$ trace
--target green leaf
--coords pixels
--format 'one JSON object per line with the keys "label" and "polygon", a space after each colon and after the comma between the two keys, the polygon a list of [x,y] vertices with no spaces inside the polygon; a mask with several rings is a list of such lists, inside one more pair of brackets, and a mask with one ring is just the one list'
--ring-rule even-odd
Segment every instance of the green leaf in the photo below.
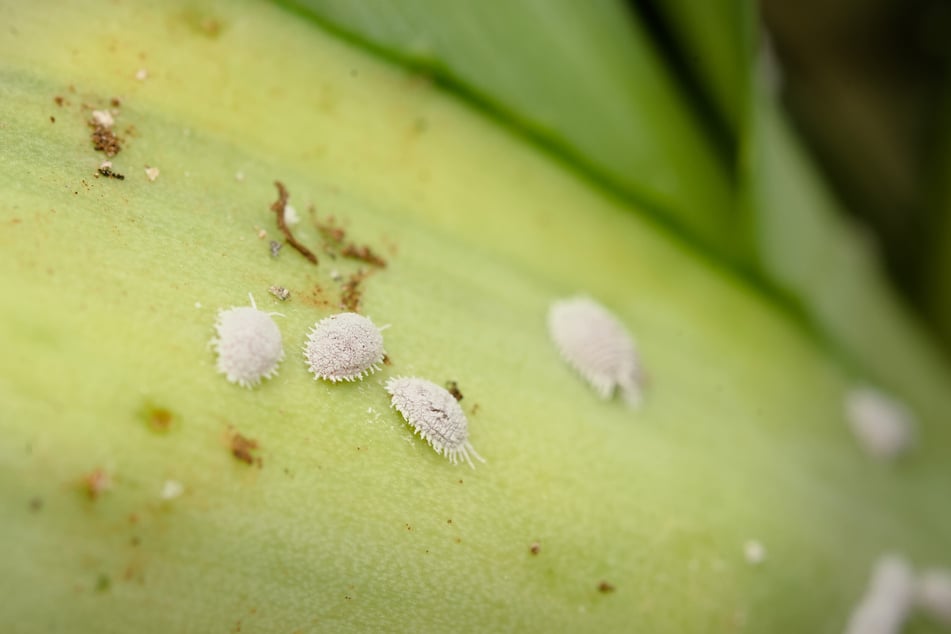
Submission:
{"label": "green leaf", "polygon": [[642,209],[733,262],[743,261],[746,245],[737,229],[730,169],[723,166],[643,30],[621,1],[577,2],[573,0],[453,2],[422,0],[363,4],[346,0],[285,0],[319,22],[399,62],[425,71],[507,123],[549,145],[613,188],[619,188]]}
{"label": "green leaf", "polygon": [[[874,465],[859,451],[841,419],[842,394],[858,379],[770,302],[605,193],[417,76],[349,46],[267,3],[110,3],[0,4],[0,123],[0,499],[3,503],[0,629],[19,632],[318,631],[736,631],[840,631],[875,556],[884,549],[904,551],[917,562],[942,562],[951,528],[946,498],[948,430],[941,426],[951,395],[939,377],[905,395],[922,416],[925,445],[904,465]],[[259,229],[274,237],[273,179],[285,181],[303,218],[296,235],[311,246],[321,243],[307,206],[343,222],[351,239],[380,248],[390,265],[364,282],[364,311],[382,324],[393,366],[361,383],[333,386],[312,381],[298,353],[310,324],[336,309],[340,290],[332,270],[348,275],[357,265],[325,256],[317,268],[286,247],[274,260]],[[549,301],[579,291],[591,293],[615,310],[636,335],[651,379],[643,412],[599,400],[557,356],[544,331]],[[379,378],[400,373],[459,382],[470,418],[472,444],[489,461],[473,472],[436,456],[390,408]],[[217,375],[209,341],[217,308],[245,304],[249,290],[265,310],[279,311],[288,356],[279,375],[252,392]],[[113,162],[125,181],[93,177],[101,157],[90,149],[87,105],[103,106],[120,97],[119,127],[129,141]],[[234,459],[227,441],[234,430],[260,443],[261,469]],[[111,475],[113,488],[90,500],[81,482],[98,468]],[[761,539],[769,553],[764,566],[748,566],[741,551],[747,539]],[[169,478],[185,485],[181,498],[163,501],[159,492]],[[274,283],[291,289],[292,300],[280,304],[265,292]],[[161,434],[147,424],[158,410],[172,427]],[[146,163],[162,170],[154,183],[141,172]]]}
{"label": "green leaf", "polygon": [[752,4],[741,0],[710,0],[703,2],[688,0],[658,0],[654,5],[665,17],[676,37],[676,43],[690,64],[692,70],[696,72],[711,100],[735,137],[739,137],[747,116],[751,61],[754,57],[753,51],[756,10]]}

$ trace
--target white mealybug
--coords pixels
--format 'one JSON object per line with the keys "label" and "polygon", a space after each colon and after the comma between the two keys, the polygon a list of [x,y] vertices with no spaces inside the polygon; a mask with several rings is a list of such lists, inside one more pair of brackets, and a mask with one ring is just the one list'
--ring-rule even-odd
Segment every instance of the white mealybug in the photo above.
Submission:
{"label": "white mealybug", "polygon": [[444,455],[455,465],[461,456],[474,469],[470,454],[480,461],[485,462],[468,441],[468,424],[467,419],[459,403],[451,393],[442,387],[425,379],[408,377],[396,377],[388,380],[384,387],[391,396],[391,405],[401,413],[417,434],[431,445],[437,454]]}
{"label": "white mealybug", "polygon": [[902,557],[894,555],[887,555],[879,558],[875,565],[870,582],[864,596],[854,609],[847,626],[845,630],[846,634],[899,634],[911,610],[915,585],[913,572],[909,563]]}
{"label": "white mealybug", "polygon": [[248,388],[258,385],[262,379],[274,376],[280,363],[284,356],[281,333],[277,325],[269,314],[257,309],[253,296],[249,295],[251,307],[234,307],[228,310],[220,311],[215,325],[217,336],[210,341],[218,355],[217,370],[226,376],[229,381]]}
{"label": "white mealybug", "polygon": [[554,302],[549,310],[548,323],[550,336],[564,359],[590,383],[602,398],[609,399],[617,387],[624,399],[630,407],[638,407],[642,401],[641,371],[633,339],[616,317],[605,308],[590,298],[581,296]]}
{"label": "white mealybug", "polygon": [[913,415],[903,404],[870,387],[859,387],[851,390],[845,397],[845,413],[849,426],[863,448],[874,458],[882,460],[892,460],[912,446],[915,435],[915,424]]}
{"label": "white mealybug", "polygon": [[315,379],[324,379],[332,382],[359,380],[380,369],[385,355],[381,331],[387,327],[379,328],[368,318],[354,312],[345,312],[326,317],[315,324],[304,347],[304,356]]}
{"label": "white mealybug", "polygon": [[915,593],[915,599],[918,606],[934,620],[946,626],[951,626],[951,570],[945,569],[930,569],[920,573],[916,582]]}

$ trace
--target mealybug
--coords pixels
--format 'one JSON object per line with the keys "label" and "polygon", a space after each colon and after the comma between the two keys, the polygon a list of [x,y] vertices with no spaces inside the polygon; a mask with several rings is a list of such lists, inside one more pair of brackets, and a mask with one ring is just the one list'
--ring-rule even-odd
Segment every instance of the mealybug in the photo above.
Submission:
{"label": "mealybug", "polygon": [[846,634],[899,634],[911,608],[914,588],[914,577],[910,564],[901,556],[887,555],[879,558],[875,565],[870,582],[865,594],[854,609],[847,626],[845,630]]}
{"label": "mealybug", "polygon": [[627,331],[614,315],[592,299],[585,297],[577,297],[554,302],[549,310],[548,319],[549,334],[561,355],[596,391],[604,399],[609,399],[617,388],[629,406],[636,408],[642,401],[641,371],[633,340]]}
{"label": "mealybug", "polygon": [[327,317],[317,322],[310,333],[304,348],[304,356],[315,379],[324,379],[332,382],[359,380],[380,369],[385,355],[381,330],[368,318],[357,313],[345,312]]}
{"label": "mealybug", "polygon": [[845,397],[845,414],[851,430],[867,453],[877,459],[887,460],[895,458],[913,445],[915,434],[915,425],[913,415],[903,404],[870,387],[859,387],[851,390]]}
{"label": "mealybug", "polygon": [[217,335],[211,342],[218,355],[217,366],[218,371],[226,376],[228,381],[249,388],[258,385],[263,378],[269,378],[275,375],[279,364],[284,356],[281,333],[270,314],[257,309],[253,297],[249,294],[252,307],[236,307],[220,312],[215,325]]}
{"label": "mealybug", "polygon": [[437,453],[445,456],[455,465],[461,456],[474,469],[470,454],[480,461],[485,462],[468,441],[468,424],[467,419],[459,403],[450,392],[438,385],[427,380],[419,378],[398,377],[387,380],[385,388],[391,396],[391,405],[398,410],[419,436],[427,441]]}

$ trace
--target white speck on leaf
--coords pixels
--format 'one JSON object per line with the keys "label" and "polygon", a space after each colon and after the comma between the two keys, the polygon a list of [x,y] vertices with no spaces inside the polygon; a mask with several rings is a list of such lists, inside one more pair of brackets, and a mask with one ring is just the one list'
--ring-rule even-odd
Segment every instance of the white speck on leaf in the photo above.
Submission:
{"label": "white speck on leaf", "polygon": [[141,68],[136,71],[135,75],[135,79],[142,81],[146,80],[148,77],[148,72],[146,68]]}
{"label": "white speck on leaf", "polygon": [[756,540],[749,540],[744,545],[744,556],[747,562],[751,565],[758,565],[765,561],[766,555],[766,550],[762,543]]}
{"label": "white speck on leaf", "polygon": [[929,569],[920,573],[915,585],[915,601],[922,611],[934,620],[946,626],[951,626],[951,569]]}
{"label": "white speck on leaf", "polygon": [[147,178],[150,182],[154,182],[158,178],[160,174],[159,168],[155,167],[145,167],[145,174]]}
{"label": "white speck on leaf", "polygon": [[161,499],[166,500],[174,499],[180,497],[184,491],[184,487],[181,482],[174,480],[166,480],[163,484],[160,494]]}
{"label": "white speck on leaf", "polygon": [[215,325],[217,336],[211,341],[218,355],[217,368],[231,382],[249,388],[258,385],[262,379],[274,376],[284,355],[280,330],[270,314],[257,309],[253,299],[250,295],[252,307],[236,307],[220,312]]}
{"label": "white speck on leaf", "polygon": [[561,355],[595,390],[602,399],[609,399],[616,389],[620,390],[625,401],[631,408],[639,406],[642,400],[641,371],[638,357],[632,337],[616,317],[608,310],[590,298],[580,296],[554,302],[550,308],[548,316],[548,324],[550,336]]}
{"label": "white speck on leaf", "polygon": [[237,171],[234,176],[236,181],[239,182],[243,182],[245,179],[245,174],[241,171]]}
{"label": "white speck on leaf", "polygon": [[848,423],[853,433],[866,452],[875,459],[884,460],[894,459],[911,447],[914,441],[916,424],[912,413],[901,403],[870,387],[859,387],[851,390],[845,397],[845,412]]}
{"label": "white speck on leaf", "polygon": [[452,464],[456,464],[461,456],[473,468],[472,456],[484,463],[485,461],[474,449],[468,439],[468,421],[458,401],[443,387],[424,379],[412,377],[396,377],[388,380],[384,388],[391,394],[391,404],[405,419],[414,428],[414,432],[427,441],[438,454],[446,456]]}
{"label": "white speck on leaf", "polygon": [[854,609],[845,631],[846,634],[899,634],[912,606],[914,587],[914,576],[910,564],[902,557],[895,555],[884,555],[876,561],[869,584],[864,595]]}
{"label": "white speck on leaf", "polygon": [[381,330],[368,318],[357,313],[345,312],[326,317],[315,324],[304,347],[304,356],[315,379],[322,379],[334,382],[359,380],[379,370],[385,354]]}
{"label": "white speck on leaf", "polygon": [[92,110],[91,115],[94,121],[101,126],[107,128],[111,128],[115,122],[112,114],[107,110]]}
{"label": "white speck on leaf", "polygon": [[291,226],[296,225],[300,223],[300,217],[297,211],[293,207],[289,205],[285,205],[284,210],[284,220],[286,225]]}

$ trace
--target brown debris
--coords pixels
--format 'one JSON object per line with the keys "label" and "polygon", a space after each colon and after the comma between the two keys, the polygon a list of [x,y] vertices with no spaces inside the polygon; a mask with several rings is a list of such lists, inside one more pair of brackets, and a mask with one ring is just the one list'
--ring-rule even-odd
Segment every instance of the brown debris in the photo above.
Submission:
{"label": "brown debris", "polygon": [[54,98],[54,102],[57,106],[61,107],[63,106],[65,101],[63,97],[61,96],[55,96]]}
{"label": "brown debris", "polygon": [[351,275],[349,279],[342,284],[341,307],[352,312],[359,312],[360,303],[362,298],[362,291],[360,288],[360,284],[367,275],[364,271],[361,270]]}
{"label": "brown debris", "polygon": [[317,265],[318,261],[316,255],[296,240],[287,225],[285,219],[285,210],[289,196],[288,191],[281,181],[275,181],[275,185],[278,190],[278,200],[269,207],[276,213],[278,228],[285,237],[286,242],[289,244],[315,265]]}
{"label": "brown debris", "polygon": [[385,366],[391,366],[392,364],[391,358],[390,358],[388,354],[384,353],[383,359],[382,362]]}
{"label": "brown debris", "polygon": [[340,253],[344,257],[359,260],[381,268],[386,268],[386,261],[376,254],[366,245],[357,247],[354,243],[350,243],[343,248]]}
{"label": "brown debris", "polygon": [[112,480],[108,473],[102,468],[97,468],[85,476],[84,476],[81,482],[82,487],[90,498],[94,500],[98,498],[101,494],[112,488]]}
{"label": "brown debris", "polygon": [[451,395],[455,398],[456,401],[460,401],[464,399],[463,395],[459,389],[456,381],[452,380],[446,382],[447,389]]}
{"label": "brown debris", "polygon": [[88,120],[87,124],[92,130],[91,135],[91,139],[94,149],[103,153],[109,158],[113,157],[118,154],[121,149],[121,139],[113,132],[111,122],[111,116],[105,111],[94,111],[92,117]]}
{"label": "brown debris", "polygon": [[234,433],[231,439],[231,451],[233,456],[237,459],[249,465],[256,465],[260,467],[262,463],[261,458],[253,455],[252,451],[256,450],[260,447],[256,440],[247,438],[239,433]]}
{"label": "brown debris", "polygon": [[[331,254],[330,247],[339,246],[343,241],[346,234],[344,229],[337,226],[335,218],[331,214],[325,222],[316,221],[315,224],[320,234],[325,242],[325,251]],[[315,213],[313,206],[310,207],[311,213]]]}
{"label": "brown debris", "polygon": [[598,591],[604,594],[611,593],[615,591],[615,586],[610,583],[606,581],[601,581],[597,587]]}
{"label": "brown debris", "polygon": [[152,405],[147,405],[144,409],[143,416],[147,425],[155,432],[164,433],[170,430],[175,418],[174,414],[168,408]]}
{"label": "brown debris", "polygon": [[267,289],[269,293],[281,301],[286,301],[290,296],[290,291],[284,287],[276,286],[271,286]]}
{"label": "brown debris", "polygon": [[539,543],[538,542],[534,542],[530,547],[530,553],[533,555],[538,555],[540,552],[541,548]]}
{"label": "brown debris", "polygon": [[49,118],[49,119],[51,123],[55,123],[56,120],[54,115],[53,117],[52,114]]}
{"label": "brown debris", "polygon": [[99,175],[119,180],[123,180],[126,178],[123,174],[113,171],[111,162],[107,161],[100,165],[97,171]]}

